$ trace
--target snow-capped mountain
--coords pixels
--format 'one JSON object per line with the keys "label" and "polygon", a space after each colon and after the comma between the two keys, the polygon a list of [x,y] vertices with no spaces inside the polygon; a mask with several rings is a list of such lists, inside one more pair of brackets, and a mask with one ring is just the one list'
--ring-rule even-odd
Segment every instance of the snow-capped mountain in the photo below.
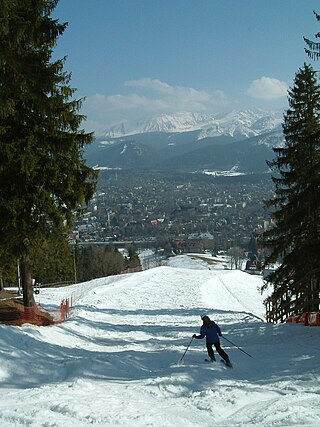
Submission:
{"label": "snow-capped mountain", "polygon": [[226,135],[241,139],[256,136],[279,128],[282,121],[282,112],[268,112],[261,110],[246,110],[242,111],[234,111],[224,114],[211,114],[183,112],[172,114],[163,114],[155,116],[148,120],[141,121],[132,126],[125,122],[121,122],[110,128],[102,135],[105,138],[114,138],[144,133],[161,132],[184,132],[199,131],[197,139]]}
{"label": "snow-capped mountain", "polygon": [[137,168],[186,170],[190,171],[209,170],[229,170],[236,164],[239,171],[247,173],[262,172],[268,171],[266,160],[271,160],[274,156],[273,147],[282,145],[284,139],[281,126],[282,120],[282,112],[266,112],[262,110],[246,110],[244,111],[233,111],[227,114],[179,113],[170,115],[164,114],[142,121],[131,126],[124,122],[116,125],[97,138],[93,144],[86,148],[86,159],[90,165],[106,168]]}
{"label": "snow-capped mountain", "polygon": [[182,113],[178,113],[170,115],[168,114],[164,114],[156,116],[148,120],[140,122],[140,128],[142,133],[151,132],[182,132],[198,130],[210,125],[213,120],[214,120],[212,116],[205,114],[186,112]]}

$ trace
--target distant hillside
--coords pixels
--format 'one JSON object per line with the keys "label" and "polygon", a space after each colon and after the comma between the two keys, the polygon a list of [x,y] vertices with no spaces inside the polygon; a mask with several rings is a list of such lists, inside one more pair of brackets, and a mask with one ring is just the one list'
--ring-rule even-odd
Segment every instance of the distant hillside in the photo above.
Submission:
{"label": "distant hillside", "polygon": [[[267,171],[266,160],[270,160],[274,155],[272,147],[281,145],[283,141],[282,129],[280,125],[280,120],[270,113],[263,113],[259,109],[258,113],[251,112],[235,112],[222,116],[215,116],[214,123],[212,116],[204,115],[180,116],[178,121],[176,116],[168,116],[155,118],[148,124],[144,123],[145,132],[111,137],[110,131],[104,135],[97,137],[93,144],[86,149],[85,154],[87,161],[91,166],[115,168],[154,169],[199,170],[203,169],[220,170],[228,170],[236,165],[239,171],[245,173],[255,172],[259,173]],[[199,128],[186,131],[180,130],[184,127],[195,128],[197,123]],[[150,130],[154,128],[159,128],[156,132]],[[159,129],[172,129],[170,131]],[[113,129],[113,135],[117,134]]]}

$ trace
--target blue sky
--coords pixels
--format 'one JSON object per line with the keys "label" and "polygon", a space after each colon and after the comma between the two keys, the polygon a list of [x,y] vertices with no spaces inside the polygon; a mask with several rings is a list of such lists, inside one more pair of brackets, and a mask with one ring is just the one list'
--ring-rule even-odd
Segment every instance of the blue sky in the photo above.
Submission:
{"label": "blue sky", "polygon": [[99,134],[113,125],[122,121],[129,123],[163,113],[172,113],[180,111],[211,112],[223,112],[248,108],[260,108],[268,110],[287,108],[287,87],[292,84],[295,74],[305,61],[319,69],[320,63],[311,61],[304,52],[303,36],[314,39],[314,35],[320,31],[320,25],[313,14],[313,10],[320,12],[320,0],[60,0],[53,15],[61,22],[68,22],[68,27],[58,41],[53,58],[67,56],[65,70],[72,73],[71,85],[77,89],[77,96],[86,98],[81,112],[88,116],[84,127]]}

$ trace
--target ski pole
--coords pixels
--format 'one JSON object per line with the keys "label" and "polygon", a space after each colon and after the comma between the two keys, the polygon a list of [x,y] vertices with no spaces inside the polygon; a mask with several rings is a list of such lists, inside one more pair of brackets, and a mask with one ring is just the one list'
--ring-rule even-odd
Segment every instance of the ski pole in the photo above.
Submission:
{"label": "ski pole", "polygon": [[222,335],[222,339],[223,338],[231,344],[247,355],[252,358],[253,356],[248,353],[238,346]]}
{"label": "ski pole", "polygon": [[178,363],[182,362],[183,359],[188,349],[191,344],[192,341],[194,337],[192,335],[192,337],[189,343],[182,356],[179,360]]}

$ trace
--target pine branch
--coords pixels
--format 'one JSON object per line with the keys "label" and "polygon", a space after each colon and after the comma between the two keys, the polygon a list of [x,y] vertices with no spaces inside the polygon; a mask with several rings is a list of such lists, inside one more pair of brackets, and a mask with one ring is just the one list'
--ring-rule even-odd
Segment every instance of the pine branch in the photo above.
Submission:
{"label": "pine branch", "polygon": [[318,60],[320,57],[320,52],[315,52],[305,48],[305,51],[308,56],[313,60]]}
{"label": "pine branch", "polygon": [[315,15],[317,20],[320,21],[320,15],[315,11],[313,11],[314,15]]}
{"label": "pine branch", "polygon": [[304,37],[304,39],[305,43],[309,46],[310,50],[320,50],[320,43],[318,43]]}

